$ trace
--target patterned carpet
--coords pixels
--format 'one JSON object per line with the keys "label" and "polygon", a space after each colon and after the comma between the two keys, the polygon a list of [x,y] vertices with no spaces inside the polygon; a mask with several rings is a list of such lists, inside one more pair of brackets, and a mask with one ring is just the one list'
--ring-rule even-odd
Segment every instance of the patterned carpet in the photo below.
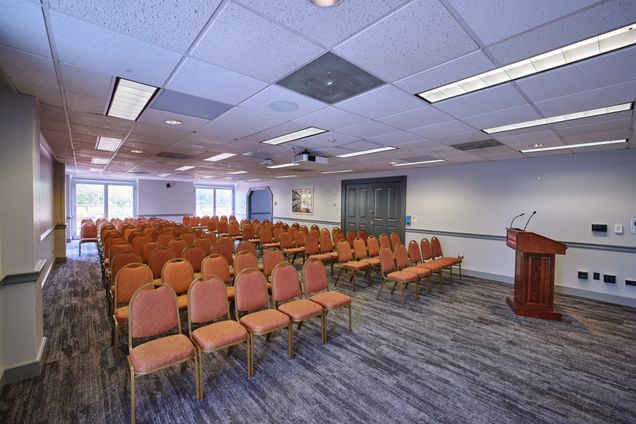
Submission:
{"label": "patterned carpet", "polygon": [[[421,297],[418,304],[410,291],[405,309],[399,308],[399,295],[385,291],[377,301],[378,280],[368,289],[362,278],[354,297],[354,332],[346,331],[346,312],[329,315],[329,344],[319,345],[319,321],[311,322],[295,333],[296,358],[288,361],[285,334],[275,335],[270,342],[258,337],[255,347],[256,375],[248,380],[244,346],[205,358],[205,400],[195,401],[193,372],[178,367],[137,379],[137,419],[139,423],[277,422],[448,423],[636,423],[636,310],[567,296],[556,296],[557,308],[565,315],[562,323],[516,317],[505,304],[505,296],[512,292],[512,286],[467,277]],[[69,262],[55,270],[43,291],[45,334],[48,338],[45,369],[39,378],[6,386],[0,398],[0,423],[122,423],[129,421],[129,395],[124,361],[115,366],[95,249],[89,245],[80,259],[75,243],[69,247]],[[351,293],[348,281],[338,286],[341,291]]]}

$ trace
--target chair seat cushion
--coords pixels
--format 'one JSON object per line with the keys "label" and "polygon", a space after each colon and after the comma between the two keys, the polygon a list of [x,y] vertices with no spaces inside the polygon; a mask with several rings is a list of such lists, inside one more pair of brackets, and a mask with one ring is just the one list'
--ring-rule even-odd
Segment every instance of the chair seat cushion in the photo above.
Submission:
{"label": "chair seat cushion", "polygon": [[195,349],[191,341],[184,334],[176,334],[149,341],[133,348],[130,352],[130,357],[133,367],[136,372],[146,372],[161,368],[187,359],[194,355]]}
{"label": "chair seat cushion", "polygon": [[442,257],[435,260],[442,262],[440,263],[448,264],[445,266],[448,266],[457,265],[462,263],[462,260],[458,258],[454,257]]}
{"label": "chair seat cushion", "polygon": [[286,314],[294,321],[301,321],[311,317],[314,317],[321,314],[323,310],[322,306],[315,302],[305,299],[298,299],[283,304],[278,307],[278,310]]}
{"label": "chair seat cushion", "polygon": [[388,274],[387,277],[388,280],[403,282],[410,282],[415,281],[418,277],[418,275],[414,273],[405,271],[396,271]]}
{"label": "chair seat cushion", "polygon": [[280,243],[276,242],[272,242],[270,243],[263,243],[262,246],[265,249],[276,247],[279,247],[280,245]]}
{"label": "chair seat cushion", "polygon": [[423,267],[431,269],[433,272],[437,272],[446,267],[447,266],[437,260],[433,260],[431,261],[422,263],[417,266],[419,267]]}
{"label": "chair seat cushion", "polygon": [[283,252],[287,254],[293,254],[302,253],[306,250],[305,249],[304,247],[297,247],[293,248],[287,248],[283,249]]}
{"label": "chair seat cushion", "polygon": [[343,263],[342,266],[344,268],[358,270],[365,269],[369,267],[370,266],[368,263],[359,261],[348,261],[350,262]]}
{"label": "chair seat cushion", "polygon": [[121,323],[126,323],[128,322],[129,310],[128,305],[117,308],[115,311],[115,316],[118,322]]}
{"label": "chair seat cushion", "polygon": [[287,315],[274,309],[268,309],[251,313],[250,313],[240,318],[240,323],[247,327],[251,332],[256,334],[265,333],[287,326],[290,320]]}
{"label": "chair seat cushion", "polygon": [[97,242],[98,242],[98,238],[82,238],[81,240],[80,238],[80,243]]}
{"label": "chair seat cushion", "polygon": [[433,272],[430,269],[422,267],[413,266],[411,267],[406,267],[402,269],[402,271],[409,272],[416,274],[420,277],[424,277],[429,275]]}
{"label": "chair seat cushion", "polygon": [[333,259],[337,259],[338,257],[338,253],[336,252],[327,252],[327,254],[329,254]]}
{"label": "chair seat cushion", "polygon": [[363,258],[365,259],[361,259],[361,261],[367,263],[371,266],[379,266],[380,264],[380,259],[378,258]]}
{"label": "chair seat cushion", "polygon": [[347,305],[351,303],[351,297],[345,294],[335,291],[325,291],[317,294],[311,297],[310,300],[317,303],[327,309],[336,309],[342,306]]}
{"label": "chair seat cushion", "polygon": [[199,347],[204,350],[215,350],[238,343],[247,339],[247,330],[242,325],[235,321],[231,320],[226,320],[215,322],[197,329],[192,332],[192,337]]}
{"label": "chair seat cushion", "polygon": [[333,259],[332,255],[328,254],[324,253],[326,254],[314,254],[309,256],[309,259],[315,259],[321,261],[330,261]]}
{"label": "chair seat cushion", "polygon": [[179,310],[187,309],[187,300],[188,302],[187,294],[182,295],[178,296],[177,297],[177,303]]}

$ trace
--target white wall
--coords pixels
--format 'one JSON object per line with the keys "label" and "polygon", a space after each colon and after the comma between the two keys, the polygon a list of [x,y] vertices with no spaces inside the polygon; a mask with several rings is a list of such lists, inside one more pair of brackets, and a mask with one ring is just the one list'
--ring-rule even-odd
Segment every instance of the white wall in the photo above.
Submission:
{"label": "white wall", "polygon": [[[274,195],[274,217],[334,222],[337,226],[340,221],[340,180],[395,175],[407,175],[407,213],[415,218],[406,235],[407,241],[431,235],[424,232],[450,232],[502,236],[512,217],[518,213],[538,211],[527,229],[560,241],[630,247],[636,247],[636,235],[629,234],[629,218],[636,215],[636,150],[616,150],[528,159],[432,167],[381,173],[332,176],[321,178],[268,181]],[[557,258],[556,283],[572,292],[583,290],[590,297],[604,296],[606,300],[636,302],[636,287],[625,286],[624,279],[636,279],[636,253],[570,247],[566,255]],[[513,251],[501,240],[442,235],[440,239],[447,255],[465,254],[464,268],[479,275],[509,282],[513,280],[514,264]],[[311,216],[291,213],[291,189],[295,187],[314,187],[315,213]],[[591,223],[607,223],[610,231],[603,235],[591,233]],[[602,273],[616,274],[616,285],[602,283]],[[586,282],[577,278],[577,269],[590,271],[590,279]],[[237,185],[237,199],[244,198],[249,185]],[[624,235],[613,234],[613,228],[616,223],[625,225]],[[591,272],[601,272],[601,281],[592,280]]]}
{"label": "white wall", "polygon": [[137,211],[138,215],[155,215],[167,219],[175,219],[177,216],[179,221],[183,215],[193,215],[195,212],[195,194],[193,182],[174,181],[170,181],[170,188],[165,187],[168,181],[146,180],[138,180],[138,207]]}

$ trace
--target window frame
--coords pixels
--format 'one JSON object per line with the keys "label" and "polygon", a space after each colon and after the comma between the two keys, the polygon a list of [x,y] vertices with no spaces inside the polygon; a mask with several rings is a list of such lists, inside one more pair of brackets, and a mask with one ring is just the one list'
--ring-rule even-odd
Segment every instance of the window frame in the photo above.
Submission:
{"label": "window frame", "polygon": [[236,199],[236,194],[235,190],[233,186],[215,185],[194,184],[195,195],[194,198],[194,212],[196,216],[198,211],[197,196],[197,190],[202,189],[213,190],[213,215],[218,216],[217,209],[217,191],[218,189],[231,191],[232,195],[231,196],[232,200],[231,211],[231,215],[235,215]]}

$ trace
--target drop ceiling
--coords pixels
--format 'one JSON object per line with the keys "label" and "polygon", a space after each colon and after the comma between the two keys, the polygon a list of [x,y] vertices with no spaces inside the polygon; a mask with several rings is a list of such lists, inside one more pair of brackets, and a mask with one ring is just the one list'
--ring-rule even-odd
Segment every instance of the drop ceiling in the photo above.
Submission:
{"label": "drop ceiling", "polygon": [[[636,45],[566,66],[432,104],[414,96],[418,93],[518,61],[636,22],[636,2],[621,0],[571,0],[566,2],[513,0],[472,1],[468,0],[343,0],[337,7],[318,8],[306,0],[197,0],[187,1],[46,0],[42,1],[3,0],[0,4],[0,70],[17,92],[37,97],[40,102],[41,131],[57,157],[73,174],[94,176],[92,158],[111,159],[99,174],[109,178],[157,177],[168,172],[170,179],[241,181],[288,175],[289,169],[266,169],[267,164],[289,163],[293,154],[306,150],[329,157],[329,165],[301,164],[292,171],[301,176],[343,169],[362,171],[392,169],[392,163],[422,158],[446,160],[431,166],[577,153],[573,150],[524,154],[519,151],[539,144],[553,146],[629,137],[627,144],[588,148],[584,151],[633,148],[635,132],[634,110],[568,122],[487,135],[481,129],[636,101]],[[359,95],[316,98],[280,86],[325,58],[340,58],[377,82],[366,87],[353,87],[357,80],[338,73],[336,83]],[[118,76],[161,88],[137,122],[105,116]],[[276,146],[263,145],[261,141],[310,127],[322,128],[329,132]],[[115,154],[94,150],[98,136],[125,140]],[[393,145],[397,150],[350,158],[336,158],[345,153]],[[237,156],[213,163],[203,159],[226,152]],[[305,83],[305,93],[325,92],[325,86],[312,88]],[[459,150],[458,146],[489,146],[481,149]],[[182,172],[174,169],[189,165],[195,168]],[[164,124],[169,119],[181,121],[181,125]],[[231,177],[228,172],[248,171]]]}

